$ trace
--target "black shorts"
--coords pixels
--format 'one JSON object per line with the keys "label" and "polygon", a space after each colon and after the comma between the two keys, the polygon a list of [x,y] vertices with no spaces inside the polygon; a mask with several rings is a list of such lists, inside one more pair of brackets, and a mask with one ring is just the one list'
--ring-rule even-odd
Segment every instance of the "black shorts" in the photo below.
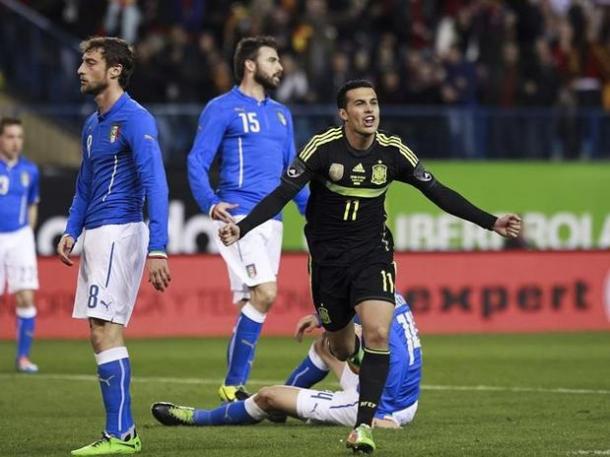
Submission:
{"label": "black shorts", "polygon": [[311,285],[313,301],[322,325],[327,331],[336,331],[345,327],[353,319],[355,312],[354,307],[365,300],[380,300],[395,303],[394,293],[395,287],[395,268],[393,263],[381,262],[376,263],[358,264],[347,266],[319,265],[314,262],[310,264]]}

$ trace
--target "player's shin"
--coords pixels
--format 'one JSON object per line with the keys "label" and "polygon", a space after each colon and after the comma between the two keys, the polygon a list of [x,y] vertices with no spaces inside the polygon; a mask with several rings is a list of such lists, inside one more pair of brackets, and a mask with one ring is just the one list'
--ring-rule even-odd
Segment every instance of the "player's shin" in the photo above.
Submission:
{"label": "player's shin", "polygon": [[129,356],[126,347],[122,346],[109,349],[96,354],[97,372],[106,413],[106,426],[105,430],[108,434],[124,440],[133,435],[135,428],[131,412],[130,382],[131,374]]}
{"label": "player's shin", "polygon": [[252,396],[244,401],[238,401],[224,404],[214,409],[210,410],[196,409],[193,415],[193,423],[200,426],[253,424],[260,421],[267,417],[267,413],[258,406]]}
{"label": "player's shin", "polygon": [[317,353],[315,349],[315,342],[310,347],[308,355],[304,358],[300,365],[295,368],[286,381],[285,385],[293,386],[297,387],[308,388],[321,381],[327,376],[329,369],[325,362]]}
{"label": "player's shin", "polygon": [[257,310],[252,304],[248,302],[243,307],[234,330],[233,336],[231,340],[228,352],[228,371],[225,380],[225,386],[235,386],[244,385],[247,381],[255,354],[256,345],[261,332],[266,315]]}
{"label": "player's shin", "polygon": [[389,368],[390,353],[389,350],[374,350],[365,347],[359,375],[360,389],[356,427],[362,424],[371,425],[376,410],[385,384]]}
{"label": "player's shin", "polygon": [[17,363],[24,358],[29,358],[34,335],[36,314],[37,314],[35,306],[29,306],[27,307],[17,307],[16,310],[17,338],[17,353],[16,355]]}

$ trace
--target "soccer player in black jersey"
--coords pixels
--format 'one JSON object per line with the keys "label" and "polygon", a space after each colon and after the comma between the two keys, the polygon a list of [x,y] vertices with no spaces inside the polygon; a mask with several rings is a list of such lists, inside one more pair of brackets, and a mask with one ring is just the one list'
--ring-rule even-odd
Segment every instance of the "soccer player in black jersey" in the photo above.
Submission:
{"label": "soccer player in black jersey", "polygon": [[361,353],[351,319],[356,312],[362,323],[362,342],[364,355],[360,367],[360,395],[356,426],[346,441],[347,446],[355,451],[372,452],[375,448],[370,427],[387,376],[389,359],[388,336],[394,305],[395,271],[393,261],[393,238],[385,224],[386,218],[384,207],[385,194],[390,183],[396,180],[412,185],[443,210],[506,237],[517,237],[521,227],[521,220],[516,214],[509,214],[498,218],[478,208],[434,178],[399,137],[379,130],[380,110],[374,87],[368,80],[348,81],[338,92],[337,103],[343,126],[331,128],[311,138],[285,173],[279,186],[259,203],[246,218],[236,224],[230,222],[220,230],[220,238],[228,245],[238,241],[252,229],[275,215],[309,182],[311,193],[307,207],[305,232],[311,256],[310,270],[313,299],[332,353],[342,361]]}

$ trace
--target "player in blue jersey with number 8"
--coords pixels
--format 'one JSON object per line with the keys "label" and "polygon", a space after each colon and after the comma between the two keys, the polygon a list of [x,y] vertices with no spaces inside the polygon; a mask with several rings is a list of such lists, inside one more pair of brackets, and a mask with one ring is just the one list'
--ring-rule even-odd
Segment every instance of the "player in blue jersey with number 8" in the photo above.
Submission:
{"label": "player in blue jersey with number 8", "polygon": [[[279,184],[283,171],[287,169],[296,154],[294,143],[292,117],[287,107],[271,99],[266,93],[278,86],[283,71],[278,54],[276,41],[270,37],[249,37],[238,42],[234,57],[234,71],[239,84],[230,91],[210,101],[200,116],[198,130],[188,161],[189,182],[194,196],[202,211],[216,221],[219,229],[226,222],[241,220],[269,192]],[[279,266],[282,238],[281,214],[259,226],[235,245],[227,247],[216,237],[216,244],[227,265],[234,302],[241,308],[228,349],[228,368],[224,383],[218,391],[222,401],[233,401],[246,395],[244,387],[248,379],[257,343],[266,315],[277,295],[276,277]],[[211,165],[216,156],[220,156],[219,181],[215,191],[210,184],[209,175]],[[306,188],[293,198],[303,215],[309,193]]]}
{"label": "player in blue jersey with number 8", "polygon": [[21,155],[24,139],[22,122],[15,118],[3,118],[0,122],[0,298],[3,294],[7,282],[9,294],[14,294],[16,305],[17,327],[17,343],[16,370],[23,373],[36,373],[39,367],[30,361],[30,350],[32,345],[37,311],[34,302],[34,293],[38,288],[38,281],[35,246],[33,228],[36,224],[39,196],[39,172],[37,166]]}
{"label": "player in blue jersey with number 8", "polygon": [[[82,134],[82,161],[66,229],[57,248],[62,263],[73,265],[70,254],[77,238],[82,240],[82,251],[73,317],[89,320],[91,342],[97,364],[97,371],[106,413],[106,426],[101,439],[81,448],[72,451],[72,455],[132,454],[140,451],[142,446],[131,413],[130,380],[131,367],[122,332],[132,313],[145,264],[149,273],[149,281],[158,291],[165,291],[171,279],[167,261],[166,248],[168,237],[168,188],[154,119],[148,111],[129,97],[125,90],[134,67],[134,54],[126,42],[117,38],[97,37],[81,42],[82,62],[78,70],[82,93],[94,95],[98,110],[86,120]],[[148,228],[143,221],[143,204],[146,202],[150,222]]]}

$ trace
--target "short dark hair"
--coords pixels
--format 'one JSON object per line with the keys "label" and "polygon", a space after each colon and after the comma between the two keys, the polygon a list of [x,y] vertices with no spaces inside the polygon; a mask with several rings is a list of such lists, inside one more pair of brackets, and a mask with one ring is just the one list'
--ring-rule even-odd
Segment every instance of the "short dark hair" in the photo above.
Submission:
{"label": "short dark hair", "polygon": [[17,118],[7,117],[3,117],[0,121],[0,134],[1,136],[4,132],[5,127],[16,125],[22,126],[22,122],[21,119]]}
{"label": "short dark hair", "polygon": [[363,88],[371,88],[375,90],[374,84],[367,80],[360,79],[358,80],[350,80],[344,83],[337,93],[337,106],[339,109],[346,108],[347,100],[346,93],[352,89]]}
{"label": "short dark hair", "polygon": [[126,89],[135,66],[135,55],[133,50],[125,40],[114,37],[92,37],[80,43],[80,49],[83,54],[96,49],[100,49],[108,68],[119,65],[123,66],[118,82],[123,89]]}
{"label": "short dark hair", "polygon": [[252,60],[256,59],[258,52],[261,47],[269,47],[275,49],[277,52],[278,46],[276,40],[270,36],[258,36],[254,37],[247,37],[240,40],[237,45],[234,56],[233,65],[234,74],[236,79],[241,82],[244,76],[244,65],[246,60]]}

